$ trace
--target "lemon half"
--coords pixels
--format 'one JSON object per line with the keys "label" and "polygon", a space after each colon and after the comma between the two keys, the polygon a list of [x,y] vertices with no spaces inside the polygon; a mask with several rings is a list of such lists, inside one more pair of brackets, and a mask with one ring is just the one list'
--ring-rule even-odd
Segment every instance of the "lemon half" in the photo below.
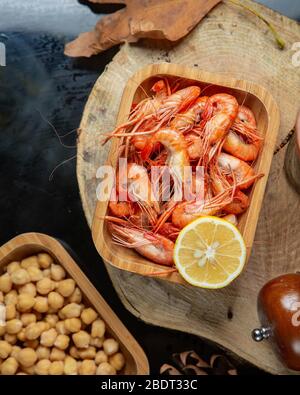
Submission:
{"label": "lemon half", "polygon": [[238,229],[232,224],[227,221],[217,217],[206,216],[198,218],[181,230],[175,244],[174,253],[174,261],[177,268],[182,277],[189,283],[197,287],[215,289],[225,287],[235,279],[242,271],[246,261],[246,247],[242,236]]}

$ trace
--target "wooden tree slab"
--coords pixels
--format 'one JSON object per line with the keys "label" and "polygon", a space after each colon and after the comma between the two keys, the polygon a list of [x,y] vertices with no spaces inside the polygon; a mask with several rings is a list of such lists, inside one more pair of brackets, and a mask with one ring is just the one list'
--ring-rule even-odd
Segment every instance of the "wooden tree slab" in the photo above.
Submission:
{"label": "wooden tree slab", "polygon": [[[173,47],[164,43],[140,43],[136,45],[124,45],[95,84],[85,109],[79,133],[77,172],[82,202],[87,220],[91,226],[96,200],[96,169],[105,162],[109,147],[100,147],[100,133],[111,130],[114,126],[123,89],[126,82],[138,69],[147,64],[161,62],[174,62],[253,81],[261,84],[271,91],[279,105],[282,119],[278,142],[279,146],[293,126],[299,104],[300,68],[293,67],[292,58],[294,53],[291,49],[293,43],[300,41],[300,28],[297,23],[251,1],[244,1],[272,21],[287,43],[286,50],[279,51],[272,36],[263,22],[244,10],[227,4],[218,5],[198,26],[189,36]],[[173,284],[157,279],[142,277],[106,265],[114,285],[124,305],[135,315],[148,323],[192,333],[211,340],[221,345],[270,373],[281,374],[288,372],[278,360],[268,342],[259,344],[254,343],[251,338],[251,330],[259,325],[256,308],[256,299],[258,291],[267,280],[282,273],[300,270],[300,198],[287,183],[283,169],[285,148],[281,148],[274,158],[258,226],[252,255],[246,269],[239,279],[225,289],[213,291],[196,289],[192,287]]]}

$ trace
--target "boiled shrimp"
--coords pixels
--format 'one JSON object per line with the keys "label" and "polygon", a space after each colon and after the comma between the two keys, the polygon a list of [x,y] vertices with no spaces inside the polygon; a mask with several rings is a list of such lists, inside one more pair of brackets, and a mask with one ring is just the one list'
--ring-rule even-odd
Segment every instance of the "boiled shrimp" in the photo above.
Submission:
{"label": "boiled shrimp", "polygon": [[205,127],[205,133],[207,136],[209,143],[212,145],[216,143],[222,139],[227,133],[231,127],[237,116],[239,106],[237,101],[235,97],[228,94],[224,94],[220,93],[209,97],[203,114],[203,118],[206,122]]}
{"label": "boiled shrimp", "polygon": [[210,199],[206,199],[202,201],[186,202],[181,203],[177,205],[173,211],[172,216],[172,224],[181,229],[187,225],[194,220],[202,216],[215,215],[221,212],[223,208],[227,205],[232,202],[232,197],[230,193],[223,193]]}
{"label": "boiled shrimp", "polygon": [[189,165],[189,159],[187,151],[187,147],[186,142],[182,134],[174,129],[166,128],[167,129],[162,129],[155,133],[151,138],[148,144],[142,152],[142,157],[144,160],[148,159],[155,144],[157,143],[161,143],[168,153],[166,164],[167,164],[172,175],[175,183],[179,187],[184,185],[186,176],[185,171],[185,167]]}
{"label": "boiled shrimp", "polygon": [[130,132],[134,133],[134,131],[141,127],[143,123],[150,119],[155,115],[159,108],[163,100],[167,97],[169,90],[168,83],[165,82],[165,80],[160,80],[154,84],[151,90],[157,94],[153,97],[148,97],[143,100],[136,105],[132,110],[127,121],[115,128],[103,142],[104,145],[111,137],[116,136],[124,135]]}
{"label": "boiled shrimp", "polygon": [[[237,188],[236,188],[233,195],[232,200],[229,204],[223,207],[223,211],[230,214],[238,215],[244,212],[249,206],[249,200],[248,196],[241,191]],[[227,190],[231,185],[226,177],[222,172],[219,172],[213,167],[210,168],[211,183],[213,190],[215,194],[219,194]]]}
{"label": "boiled shrimp", "polygon": [[117,244],[125,247],[134,249],[144,257],[156,263],[167,266],[173,266],[173,257],[174,243],[167,238],[161,235],[135,227],[129,225],[121,225],[110,222],[109,226],[112,236],[113,241]]}
{"label": "boiled shrimp", "polygon": [[258,135],[256,121],[254,115],[250,109],[244,106],[240,106],[237,118],[228,134],[225,138],[223,146],[223,149],[227,152],[245,161],[254,161],[257,157],[259,153],[261,146],[261,139]]}
{"label": "boiled shrimp", "polygon": [[130,200],[137,203],[141,210],[148,214],[150,223],[154,223],[160,210],[159,205],[154,195],[149,177],[146,169],[142,166],[138,165],[134,163],[129,163],[127,169],[127,189],[128,195]]}
{"label": "boiled shrimp", "polygon": [[178,113],[173,119],[170,124],[170,127],[179,131],[185,133],[190,130],[200,121],[201,115],[203,113],[208,97],[204,96],[198,98],[186,111]]}
{"label": "boiled shrimp", "polygon": [[246,189],[250,187],[254,183],[257,178],[263,175],[256,175],[254,169],[247,163],[235,157],[228,154],[222,152],[218,156],[217,160],[218,164],[223,171],[227,174],[233,173],[239,188],[242,189]]}

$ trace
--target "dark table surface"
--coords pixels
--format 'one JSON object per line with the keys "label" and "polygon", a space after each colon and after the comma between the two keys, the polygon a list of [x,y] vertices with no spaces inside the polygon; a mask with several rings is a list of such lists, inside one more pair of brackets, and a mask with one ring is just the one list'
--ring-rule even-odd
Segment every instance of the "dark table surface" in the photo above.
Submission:
{"label": "dark table surface", "polygon": [[[42,2],[38,0],[0,0],[0,41],[6,44],[6,67],[0,67],[0,215],[1,221],[0,244],[21,233],[33,231],[45,233],[65,241],[76,253],[80,258],[80,266],[142,346],[148,356],[152,373],[158,373],[161,365],[165,362],[170,362],[171,353],[193,349],[206,358],[213,353],[222,351],[218,347],[193,336],[148,325],[137,319],[124,308],[116,294],[101,259],[95,250],[81,204],[76,177],[76,134],[74,130],[78,127],[85,102],[95,81],[118,50],[117,48],[108,51],[92,59],[69,59],[63,55],[64,44],[81,32],[91,29],[101,14],[110,12],[118,8],[117,6],[91,6],[84,0],[50,0]],[[282,10],[296,18],[300,17],[300,1],[262,1]],[[236,362],[234,356],[230,356],[243,374],[261,373],[247,364]]]}

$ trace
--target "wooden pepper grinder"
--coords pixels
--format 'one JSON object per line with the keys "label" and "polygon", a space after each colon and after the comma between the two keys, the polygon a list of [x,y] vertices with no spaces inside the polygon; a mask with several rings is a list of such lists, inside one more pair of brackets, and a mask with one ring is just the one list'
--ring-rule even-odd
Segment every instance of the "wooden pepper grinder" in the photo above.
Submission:
{"label": "wooden pepper grinder", "polygon": [[253,339],[259,342],[265,339],[271,339],[273,342],[281,358],[288,368],[295,370],[300,371],[300,273],[298,274],[287,274],[276,278],[267,283],[261,290],[258,297],[258,313],[262,326],[261,328],[253,330],[252,335]]}
{"label": "wooden pepper grinder", "polygon": [[289,143],[286,154],[285,159],[284,168],[288,179],[290,183],[300,195],[300,111],[299,111],[297,119],[295,128],[295,132]]}

